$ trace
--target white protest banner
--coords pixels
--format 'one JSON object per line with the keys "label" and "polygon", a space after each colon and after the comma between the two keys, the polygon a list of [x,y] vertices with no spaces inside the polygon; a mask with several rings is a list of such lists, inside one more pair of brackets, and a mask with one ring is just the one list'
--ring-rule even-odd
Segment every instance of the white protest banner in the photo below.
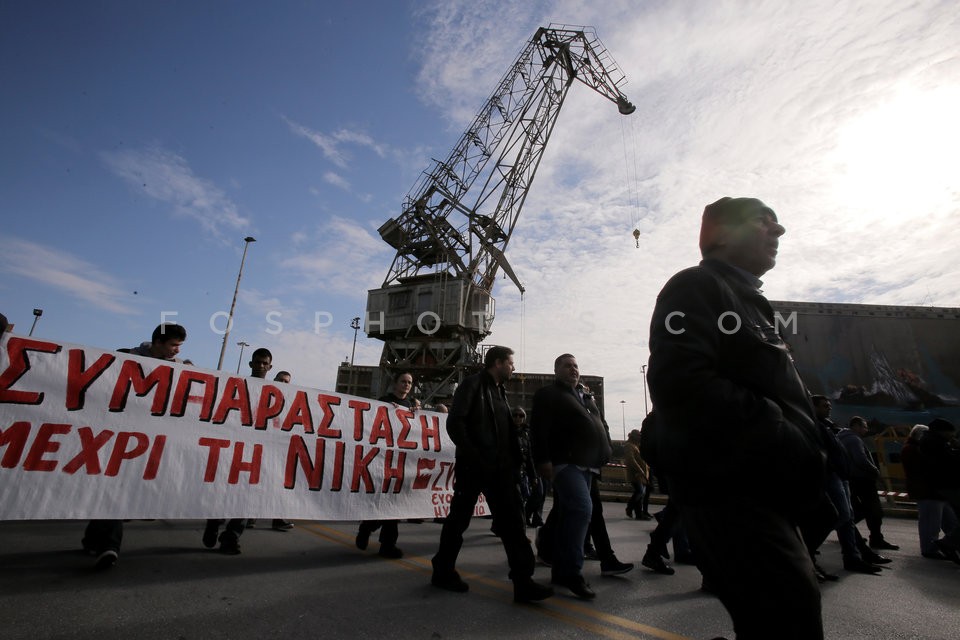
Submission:
{"label": "white protest banner", "polygon": [[[454,448],[445,431],[445,414],[399,408],[387,403],[219,372],[123,353],[5,334],[0,341],[0,519],[108,519],[240,517],[343,520],[445,516],[452,496]],[[475,513],[489,511],[481,500]]]}

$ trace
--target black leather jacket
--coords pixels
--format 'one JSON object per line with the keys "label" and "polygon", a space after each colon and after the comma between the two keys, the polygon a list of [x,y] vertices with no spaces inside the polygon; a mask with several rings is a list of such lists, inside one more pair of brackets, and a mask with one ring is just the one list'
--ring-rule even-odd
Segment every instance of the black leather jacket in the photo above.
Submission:
{"label": "black leather jacket", "polygon": [[[511,426],[509,408],[505,399],[500,403],[495,401],[495,394],[499,394],[498,385],[490,374],[484,370],[465,379],[457,388],[446,421],[448,434],[456,446],[457,474],[472,472],[491,473],[502,471],[514,476],[518,476],[520,456],[519,444]],[[495,416],[497,405],[501,406],[502,416]]]}
{"label": "black leather jacket", "polygon": [[723,262],[709,259],[672,277],[659,294],[651,325],[648,381],[652,398],[662,423],[659,455],[663,471],[669,476],[672,495],[682,504],[709,503],[732,497],[746,497],[771,508],[795,514],[808,510],[819,502],[824,489],[825,457],[809,394],[776,327],[772,308],[762,294],[737,270]]}

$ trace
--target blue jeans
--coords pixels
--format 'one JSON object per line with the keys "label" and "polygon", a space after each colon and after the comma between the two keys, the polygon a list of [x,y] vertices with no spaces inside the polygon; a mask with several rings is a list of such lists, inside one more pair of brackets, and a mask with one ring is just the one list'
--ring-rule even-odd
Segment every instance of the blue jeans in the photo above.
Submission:
{"label": "blue jeans", "polygon": [[559,521],[554,540],[554,550],[552,568],[553,579],[564,579],[582,575],[582,568],[584,560],[583,546],[592,515],[592,501],[590,493],[592,481],[591,471],[580,469],[573,465],[566,465],[555,473],[553,480],[555,507],[558,511]]}
{"label": "blue jeans", "polygon": [[646,486],[634,480],[632,483],[633,493],[627,503],[628,509],[637,513],[638,514],[646,512],[644,508],[644,500],[646,493]]}
{"label": "blue jeans", "polygon": [[936,553],[937,548],[934,543],[939,537],[941,529],[946,535],[956,531],[958,527],[957,517],[947,501],[934,499],[922,499],[917,501],[918,507],[918,529],[921,553],[926,554]]}
{"label": "blue jeans", "polygon": [[826,489],[827,494],[839,514],[838,520],[835,526],[841,547],[842,555],[846,556],[861,557],[857,546],[854,519],[850,498],[849,488],[846,482],[834,473],[829,473],[827,478]]}

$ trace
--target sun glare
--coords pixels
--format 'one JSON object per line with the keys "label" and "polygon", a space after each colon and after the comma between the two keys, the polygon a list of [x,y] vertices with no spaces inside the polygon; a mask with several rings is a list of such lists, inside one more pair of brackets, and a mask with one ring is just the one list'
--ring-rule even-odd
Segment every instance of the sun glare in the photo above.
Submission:
{"label": "sun glare", "polygon": [[836,151],[837,174],[834,178],[837,202],[851,213],[857,212],[864,222],[889,222],[926,215],[938,215],[957,210],[960,193],[960,173],[957,169],[960,147],[960,85],[925,91],[903,91],[889,101],[864,113],[840,129]]}

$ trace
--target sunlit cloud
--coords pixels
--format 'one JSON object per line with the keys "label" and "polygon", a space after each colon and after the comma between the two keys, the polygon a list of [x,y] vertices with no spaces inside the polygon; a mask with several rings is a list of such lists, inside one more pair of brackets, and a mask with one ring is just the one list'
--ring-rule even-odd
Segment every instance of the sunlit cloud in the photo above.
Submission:
{"label": "sunlit cloud", "polygon": [[101,156],[108,168],[135,188],[142,191],[152,198],[172,206],[175,215],[191,218],[212,235],[220,237],[227,231],[248,228],[250,220],[240,214],[236,205],[222,190],[209,180],[196,176],[185,159],[175,153],[158,148],[136,149],[102,152]]}
{"label": "sunlit cloud", "polygon": [[369,230],[350,220],[340,217],[331,217],[315,230],[305,232],[309,240],[296,253],[282,261],[281,266],[291,274],[290,282],[299,287],[329,294],[339,294],[357,298],[365,297],[367,289],[378,286],[386,273],[392,251],[381,239]]}
{"label": "sunlit cloud", "polygon": [[124,303],[123,299],[129,297],[129,292],[117,278],[100,270],[97,266],[67,253],[60,249],[55,249],[22,239],[8,237],[0,239],[0,267],[4,271],[55,289],[64,295],[83,301],[96,308],[120,314],[133,315],[141,312]]}

